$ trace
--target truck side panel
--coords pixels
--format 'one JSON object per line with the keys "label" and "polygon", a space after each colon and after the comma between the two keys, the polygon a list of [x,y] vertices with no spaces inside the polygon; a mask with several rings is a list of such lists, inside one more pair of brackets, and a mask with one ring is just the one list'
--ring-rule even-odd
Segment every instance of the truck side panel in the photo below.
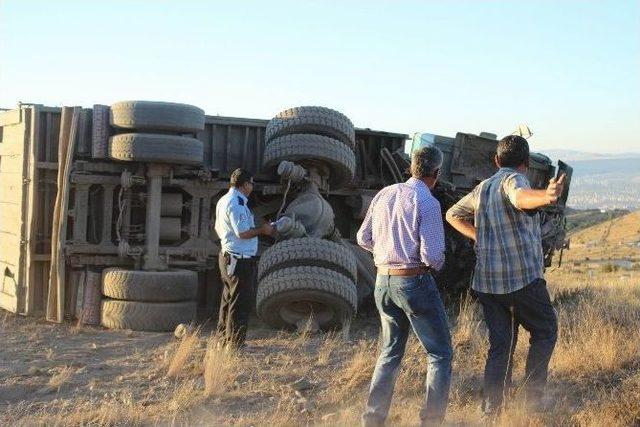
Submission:
{"label": "truck side panel", "polygon": [[25,295],[24,291],[25,277],[25,243],[27,196],[25,190],[28,162],[28,129],[23,110],[19,109],[0,113],[0,267],[0,307],[13,312],[19,313],[24,312]]}
{"label": "truck side panel", "polygon": [[204,168],[216,172],[220,178],[228,178],[233,170],[240,167],[250,170],[260,178],[267,178],[263,175],[260,176],[262,155],[264,151],[264,137],[267,121],[215,116],[206,116],[205,131],[198,134],[198,138],[204,143]]}

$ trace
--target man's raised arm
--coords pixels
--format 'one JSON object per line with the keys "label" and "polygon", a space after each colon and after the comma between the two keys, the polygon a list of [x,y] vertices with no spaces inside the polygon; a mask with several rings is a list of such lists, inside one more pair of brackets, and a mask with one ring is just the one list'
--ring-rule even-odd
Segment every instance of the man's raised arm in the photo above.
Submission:
{"label": "man's raised arm", "polygon": [[546,189],[537,190],[518,185],[517,179],[508,184],[511,188],[507,192],[510,201],[515,207],[522,210],[535,209],[555,203],[563,191],[565,175],[564,174],[557,180],[554,178],[550,179],[549,183]]}

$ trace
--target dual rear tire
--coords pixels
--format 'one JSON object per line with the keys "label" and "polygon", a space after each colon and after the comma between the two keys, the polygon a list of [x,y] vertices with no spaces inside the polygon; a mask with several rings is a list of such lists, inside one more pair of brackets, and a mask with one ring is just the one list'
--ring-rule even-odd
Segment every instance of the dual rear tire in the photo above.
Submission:
{"label": "dual rear tire", "polygon": [[318,169],[320,173],[328,178],[329,187],[334,190],[342,188],[350,184],[355,176],[356,160],[354,152],[355,144],[355,129],[351,121],[340,112],[323,107],[309,106],[290,108],[278,114],[267,124],[265,135],[267,143],[264,154],[263,163],[266,169],[275,172],[281,161],[293,161],[307,168],[314,167]]}
{"label": "dual rear tire", "polygon": [[108,268],[103,271],[102,280],[102,293],[106,298],[102,300],[101,321],[102,326],[113,329],[127,329],[141,331],[172,331],[179,323],[188,323],[194,320],[196,313],[196,297],[198,278],[196,272],[185,270],[153,271],[129,270],[117,268]]}
{"label": "dual rear tire", "polygon": [[112,136],[109,140],[108,149],[108,154],[111,159],[120,161],[177,164],[189,166],[197,166],[203,163],[203,143],[191,135],[204,129],[205,123],[204,111],[192,105],[163,102],[137,101],[124,101],[113,104],[110,108],[110,125],[114,128],[127,132]]}
{"label": "dual rear tire", "polygon": [[[174,103],[141,101],[124,101],[111,105],[109,113],[109,124],[120,133],[109,138],[108,154],[111,159],[119,161],[198,166],[203,163],[203,143],[193,136],[204,129],[205,121],[204,111],[195,106]],[[107,328],[146,331],[172,331],[179,324],[193,321],[196,314],[197,273],[187,270],[145,271],[108,268],[103,271],[102,282],[102,293],[106,298],[102,300],[101,324]],[[171,211],[181,212],[181,200],[176,209],[171,207]]]}
{"label": "dual rear tire", "polygon": [[[337,329],[345,326],[355,314],[358,304],[356,257],[345,247],[332,241],[309,237],[286,240],[275,244],[261,255],[258,272],[257,310],[259,317],[266,323],[278,329],[295,329],[311,321],[323,330]],[[263,158],[263,166],[275,174],[279,164],[283,161],[295,162],[308,170],[315,169],[332,190],[346,187],[354,180],[356,166],[355,149],[355,130],[351,121],[341,113],[324,107],[305,106],[288,109],[276,115],[267,125],[265,135],[267,143]]]}
{"label": "dual rear tire", "polygon": [[315,238],[296,238],[277,243],[266,251],[261,257],[258,269],[259,283],[256,302],[258,315],[266,323],[273,327],[281,329],[295,329],[310,319],[317,323],[320,329],[329,330],[341,328],[355,315],[358,303],[358,294],[355,282],[357,275],[356,260],[352,253],[341,245],[331,241]]}

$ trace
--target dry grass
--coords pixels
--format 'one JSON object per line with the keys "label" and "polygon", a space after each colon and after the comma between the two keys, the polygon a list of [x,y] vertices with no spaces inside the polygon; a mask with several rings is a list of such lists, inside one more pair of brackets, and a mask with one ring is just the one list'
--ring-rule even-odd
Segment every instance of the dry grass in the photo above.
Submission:
{"label": "dry grass", "polygon": [[51,390],[60,390],[61,387],[69,382],[73,376],[74,372],[74,369],[67,367],[63,367],[59,372],[50,377],[46,389]]}
{"label": "dry grass", "polygon": [[184,371],[189,361],[198,347],[199,343],[199,332],[197,330],[191,333],[187,333],[180,341],[175,353],[169,363],[167,373],[167,377],[175,377]]}
{"label": "dry grass", "polygon": [[232,348],[223,345],[219,337],[214,335],[208,341],[203,363],[204,389],[204,395],[208,397],[214,397],[222,395],[229,387],[233,382],[237,373],[236,369],[238,365],[237,356]]}
{"label": "dry grass", "polygon": [[[566,312],[562,312],[560,321],[563,326],[553,365],[557,371],[575,375],[586,375],[601,372],[614,371],[634,361],[638,354],[638,343],[628,339],[634,335],[634,331],[627,325],[638,325],[638,319],[633,323],[625,324],[619,323],[615,317],[623,318],[632,316],[631,312],[611,312],[612,307],[605,304],[595,306],[593,305],[578,304],[576,308],[584,318],[578,322]],[[608,318],[612,314],[614,318]]]}
{"label": "dry grass", "polygon": [[172,394],[171,398],[167,403],[167,411],[172,414],[177,414],[185,412],[203,401],[202,394],[199,388],[199,381],[196,379],[190,379],[180,383],[179,383]]}
{"label": "dry grass", "polygon": [[[115,375],[91,382],[93,391],[73,369],[60,369],[50,378],[45,375],[31,379],[59,391],[55,400],[35,398],[0,408],[0,425],[124,425],[139,424],[279,426],[297,425],[349,426],[358,424],[378,351],[378,331],[375,319],[360,320],[353,325],[350,336],[341,333],[317,334],[305,329],[295,334],[253,328],[249,337],[247,350],[236,353],[222,347],[216,336],[210,336],[202,347],[196,333],[186,336],[178,344],[168,337],[162,346],[133,352],[129,359],[135,367],[118,382]],[[507,426],[567,425],[586,426],[606,425],[610,427],[640,424],[640,354],[637,335],[640,330],[640,273],[618,274],[573,270],[565,267],[548,274],[549,288],[559,316],[559,339],[551,364],[549,392],[554,404],[549,414],[532,414],[525,409],[518,394],[506,412],[496,421],[496,425]],[[453,379],[447,421],[456,425],[481,425],[479,406],[482,374],[487,348],[486,332],[478,306],[472,299],[465,299],[450,318],[454,350]],[[425,352],[413,336],[407,346],[389,418],[389,425],[416,425],[424,393],[424,382],[427,369]],[[524,362],[528,345],[528,334],[522,330],[515,355],[514,381],[519,388],[524,382]],[[47,363],[62,365],[60,351],[45,340],[39,353],[48,356]],[[69,334],[74,339],[98,339],[104,332],[97,331],[95,338],[80,334]],[[168,375],[149,376],[158,370],[158,360],[164,360],[161,370]],[[300,379],[307,381],[308,387],[296,388]],[[81,390],[74,393],[68,383]]]}
{"label": "dry grass", "polygon": [[291,348],[298,348],[304,345],[313,334],[317,332],[317,324],[312,314],[302,326],[298,332],[298,337],[296,338],[290,337]]}
{"label": "dry grass", "polygon": [[596,398],[589,402],[584,410],[578,413],[573,417],[573,421],[581,425],[602,425],[605,419],[608,426],[635,426],[640,425],[640,374],[637,373],[621,381],[621,384],[612,389],[606,386],[599,387],[595,394]]}
{"label": "dry grass", "polygon": [[337,336],[335,332],[328,332],[323,339],[322,343],[319,347],[317,354],[317,364],[320,366],[324,366],[330,363],[332,355],[338,346],[340,341]]}
{"label": "dry grass", "polygon": [[[640,405],[637,398],[640,394],[640,354],[636,338],[640,329],[640,275],[619,277],[604,274],[570,273],[560,270],[549,276],[551,293],[559,297],[555,304],[559,313],[560,337],[552,360],[549,393],[555,405],[549,414],[533,414],[527,411],[519,393],[525,381],[523,374],[529,334],[521,332],[515,357],[515,397],[507,411],[496,420],[496,425],[507,426],[560,425],[604,425],[636,425],[640,420]],[[481,423],[479,408],[482,372],[487,348],[486,332],[478,305],[470,300],[463,300],[457,317],[453,318],[452,336],[455,349],[454,371],[448,420],[455,423],[477,425]],[[367,341],[356,344],[356,350],[342,371],[336,373],[338,394],[343,401],[343,411],[338,411],[336,425],[357,425],[376,354],[375,346],[367,349]],[[415,425],[421,401],[426,368],[424,352],[416,340],[412,339],[408,345],[401,372],[397,381],[394,401],[389,420],[391,425]]]}
{"label": "dry grass", "polygon": [[367,385],[370,380],[375,363],[375,357],[377,350],[377,342],[369,340],[360,340],[353,347],[352,352],[345,366],[337,372],[334,381],[335,397],[340,400],[353,394],[353,392]]}

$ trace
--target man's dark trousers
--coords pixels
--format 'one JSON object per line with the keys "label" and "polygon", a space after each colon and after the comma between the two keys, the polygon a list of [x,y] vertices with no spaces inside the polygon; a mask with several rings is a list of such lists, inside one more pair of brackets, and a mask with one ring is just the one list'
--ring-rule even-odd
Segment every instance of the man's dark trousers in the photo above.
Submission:
{"label": "man's dark trousers", "polygon": [[246,336],[249,316],[253,306],[255,279],[255,268],[256,264],[254,258],[238,259],[232,275],[227,274],[227,267],[231,254],[221,252],[219,256],[219,265],[223,286],[220,304],[218,330],[223,336],[226,342],[236,347],[241,347],[244,343]]}
{"label": "man's dark trousers", "polygon": [[510,389],[513,363],[513,354],[517,341],[519,324],[530,333],[530,347],[526,362],[525,375],[525,388],[527,399],[534,403],[540,398],[547,379],[549,361],[555,346],[557,335],[557,318],[548,293],[545,280],[541,278],[535,280],[520,290],[506,294],[494,294],[475,292],[482,307],[486,324],[489,331],[489,340],[490,346],[485,368],[483,391],[483,412],[494,413],[502,406],[504,393]]}

